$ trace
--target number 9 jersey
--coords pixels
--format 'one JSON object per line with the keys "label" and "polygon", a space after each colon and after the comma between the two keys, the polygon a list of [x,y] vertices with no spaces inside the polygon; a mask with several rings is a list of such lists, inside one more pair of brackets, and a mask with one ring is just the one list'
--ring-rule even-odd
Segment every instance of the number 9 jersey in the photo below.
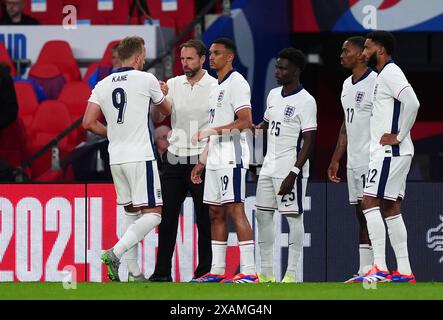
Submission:
{"label": "number 9 jersey", "polygon": [[[317,118],[316,120],[317,109],[315,100],[301,85],[288,95],[283,95],[283,87],[278,87],[271,90],[267,99],[267,108],[264,115],[264,121],[268,122],[267,145],[267,151],[260,174],[261,175],[277,178],[285,178],[294,166],[299,152],[302,146],[302,132],[317,130]],[[304,164],[302,176],[307,179],[309,175],[309,160]]]}
{"label": "number 9 jersey", "polygon": [[155,160],[153,143],[149,127],[150,107],[152,102],[155,105],[160,104],[165,98],[162,92],[158,81],[155,76],[149,73],[136,70],[132,68],[120,68],[118,71],[108,76],[98,83],[92,91],[89,101],[99,105],[107,123],[107,132],[109,143],[108,151],[109,151],[111,165],[131,162]]}

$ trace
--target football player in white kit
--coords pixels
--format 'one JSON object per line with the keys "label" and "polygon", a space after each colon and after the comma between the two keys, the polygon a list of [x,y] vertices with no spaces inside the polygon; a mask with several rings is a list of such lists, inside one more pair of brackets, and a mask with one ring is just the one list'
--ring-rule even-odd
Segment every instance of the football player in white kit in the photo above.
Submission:
{"label": "football player in white kit", "polygon": [[305,90],[300,82],[300,75],[306,64],[305,55],[299,50],[292,48],[286,48],[279,52],[275,67],[275,75],[277,82],[280,86],[271,90],[268,95],[264,121],[254,128],[267,130],[267,152],[259,176],[256,197],[256,216],[258,224],[258,238],[261,260],[260,282],[275,282],[275,277],[273,272],[274,230],[274,211],[277,210],[286,217],[289,226],[288,265],[282,281],[287,283],[296,282],[296,269],[303,247],[304,232],[303,215],[303,206],[309,172],[309,162],[308,158],[314,148],[317,128],[316,105],[315,99]]}
{"label": "football player in white kit", "polygon": [[349,37],[343,44],[340,59],[343,67],[353,72],[344,82],[341,96],[341,100],[344,113],[344,117],[337,143],[328,168],[328,177],[331,181],[337,183],[342,180],[337,175],[340,161],[345,153],[347,153],[347,180],[350,204],[354,206],[359,224],[359,269],[357,275],[347,281],[351,281],[356,277],[364,275],[373,265],[373,256],[365,219],[361,208],[361,204],[369,161],[370,129],[370,121],[372,110],[372,94],[377,73],[367,67],[365,59],[362,53],[364,48],[365,38],[361,36]]}
{"label": "football player in white kit", "polygon": [[[415,121],[419,107],[419,102],[413,89],[402,71],[394,62],[391,57],[395,47],[395,37],[388,31],[373,31],[366,36],[365,47],[363,54],[368,59],[368,66],[374,66],[378,72],[373,93],[373,112],[370,122],[371,137],[369,169],[362,204],[373,249],[374,262],[372,269],[363,277],[356,279],[357,282],[380,282],[384,281],[401,282],[416,282],[415,277],[411,270],[408,254],[407,243],[407,231],[401,213],[401,203],[405,195],[406,181],[414,152],[414,148],[410,135],[410,131]],[[386,231],[381,212],[380,206],[387,225],[389,238],[397,260],[397,270],[391,274],[386,265],[385,257]]]}
{"label": "football player in white kit", "polygon": [[[255,269],[254,245],[252,229],[244,210],[245,188],[245,177],[249,162],[249,151],[244,130],[252,128],[252,120],[249,85],[242,75],[235,70],[232,65],[236,52],[236,47],[232,40],[225,38],[221,38],[214,41],[210,48],[210,67],[217,72],[218,84],[211,92],[209,98],[209,129],[199,131],[191,138],[194,144],[209,137],[203,156],[195,166],[191,175],[191,180],[195,183],[201,183],[201,173],[206,165],[204,192],[204,202],[210,205],[212,249],[213,257],[210,272],[190,282],[257,283],[258,279]],[[240,252],[240,273],[230,279],[225,276],[227,242],[228,238],[227,211],[229,212],[236,230]]]}
{"label": "football player in white kit", "polygon": [[[113,281],[119,281],[118,270],[121,258],[127,251],[126,260],[128,265],[129,279],[135,281],[144,281],[144,277],[137,263],[137,244],[152,230],[160,223],[162,199],[160,183],[149,126],[150,108],[153,103],[153,111],[168,115],[171,110],[170,104],[161,91],[159,82],[152,74],[142,71],[146,55],[145,42],[141,37],[134,36],[123,39],[117,48],[119,56],[122,61],[122,68],[100,81],[92,91],[83,120],[84,128],[103,136],[108,136],[109,146],[110,165],[117,196],[117,203],[124,206],[125,212],[123,219],[122,236],[113,248],[105,251],[101,257],[107,267],[109,278]],[[103,114],[108,126],[103,125],[99,120]]]}

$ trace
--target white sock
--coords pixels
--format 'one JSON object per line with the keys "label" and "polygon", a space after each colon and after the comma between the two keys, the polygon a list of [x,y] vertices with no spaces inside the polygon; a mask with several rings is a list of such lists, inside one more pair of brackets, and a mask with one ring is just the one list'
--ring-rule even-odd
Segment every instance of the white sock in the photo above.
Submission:
{"label": "white sock", "polygon": [[257,209],[256,214],[257,223],[258,231],[258,242],[260,251],[261,265],[260,273],[266,277],[270,277],[274,275],[273,269],[274,249],[274,242],[275,238],[274,233],[274,223],[273,219],[274,215],[274,212]]}
{"label": "white sock", "polygon": [[289,235],[288,258],[288,264],[286,272],[295,276],[299,260],[303,249],[304,235],[304,231],[303,214],[285,214],[289,227]]}
{"label": "white sock", "polygon": [[412,273],[411,269],[408,255],[407,240],[407,231],[401,214],[387,218],[385,219],[388,229],[388,233],[390,241],[395,253],[397,264],[398,272],[402,274],[408,275]]}
{"label": "white sock", "polygon": [[240,273],[247,275],[254,275],[256,274],[255,263],[254,250],[255,246],[253,240],[248,240],[246,241],[241,241],[237,244],[239,244],[240,258]]}
{"label": "white sock", "polygon": [[359,251],[360,265],[358,273],[361,276],[367,273],[371,268],[374,262],[373,259],[373,251],[371,245],[367,244],[360,244],[359,247]]}
{"label": "white sock", "polygon": [[374,265],[377,265],[379,269],[383,271],[387,270],[385,258],[386,235],[386,231],[382,216],[379,207],[375,207],[363,211],[367,222],[367,227],[373,250],[374,261]]}
{"label": "white sock", "polygon": [[[125,252],[124,258],[126,261],[129,272],[136,276],[140,275],[141,271],[137,261],[138,249],[138,243]],[[131,224],[135,223],[135,222],[140,216],[140,211],[135,213],[125,212],[121,229],[121,233],[123,236]]]}
{"label": "white sock", "polygon": [[219,241],[213,240],[211,241],[212,245],[212,252],[213,256],[212,260],[212,264],[211,268],[210,273],[215,274],[221,274],[221,275],[225,274],[226,261],[226,257],[227,241]]}
{"label": "white sock", "polygon": [[143,213],[140,218],[130,225],[125,233],[121,239],[116,244],[113,249],[115,255],[120,259],[124,253],[128,251],[132,247],[139,243],[150,231],[160,224],[161,220],[161,215],[157,213]]}

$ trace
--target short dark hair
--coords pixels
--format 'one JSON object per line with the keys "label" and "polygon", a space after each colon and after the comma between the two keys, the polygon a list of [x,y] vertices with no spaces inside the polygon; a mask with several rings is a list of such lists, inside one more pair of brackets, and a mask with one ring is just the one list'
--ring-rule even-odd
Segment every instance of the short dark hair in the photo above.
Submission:
{"label": "short dark hair", "polygon": [[361,36],[351,36],[353,37],[349,37],[346,41],[350,43],[354,46],[362,50],[363,52],[364,47],[365,39],[366,41],[365,37]]}
{"label": "short dark hair", "polygon": [[375,43],[384,47],[388,55],[392,55],[394,53],[396,46],[396,42],[395,38],[392,33],[391,33],[387,31],[374,31],[366,35],[366,39],[370,39]]}
{"label": "short dark hair", "polygon": [[237,53],[237,49],[235,44],[234,41],[228,38],[222,37],[223,38],[219,38],[212,42],[215,44],[221,44],[225,46],[225,48],[232,52],[235,56]]}
{"label": "short dark hair", "polygon": [[121,60],[124,61],[132,57],[133,55],[142,51],[145,44],[145,43],[144,39],[138,36],[131,36],[123,39],[119,44],[117,48],[118,55]]}
{"label": "short dark hair", "polygon": [[185,48],[183,47],[189,48],[191,47],[196,49],[198,55],[201,57],[205,55],[206,55],[207,49],[204,43],[200,40],[195,39],[191,39],[180,45],[180,49]]}
{"label": "short dark hair", "polygon": [[282,59],[286,59],[296,66],[300,69],[300,72],[303,71],[307,63],[307,60],[304,54],[301,50],[290,47],[289,48],[285,48],[281,50],[278,54],[278,58]]}

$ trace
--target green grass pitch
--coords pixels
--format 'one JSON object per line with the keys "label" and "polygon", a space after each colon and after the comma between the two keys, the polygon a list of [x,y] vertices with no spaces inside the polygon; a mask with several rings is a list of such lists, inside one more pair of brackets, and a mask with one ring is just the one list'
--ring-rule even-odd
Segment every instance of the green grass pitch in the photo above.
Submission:
{"label": "green grass pitch", "polygon": [[279,283],[265,284],[200,284],[178,283],[77,283],[77,289],[64,289],[63,283],[0,283],[0,300],[32,300],[36,299],[43,300],[124,300],[128,299],[133,300],[141,299],[146,300],[422,300],[443,300],[443,283],[432,283],[434,282],[409,284],[379,283],[375,285],[350,284],[338,283],[308,283],[286,284]]}

